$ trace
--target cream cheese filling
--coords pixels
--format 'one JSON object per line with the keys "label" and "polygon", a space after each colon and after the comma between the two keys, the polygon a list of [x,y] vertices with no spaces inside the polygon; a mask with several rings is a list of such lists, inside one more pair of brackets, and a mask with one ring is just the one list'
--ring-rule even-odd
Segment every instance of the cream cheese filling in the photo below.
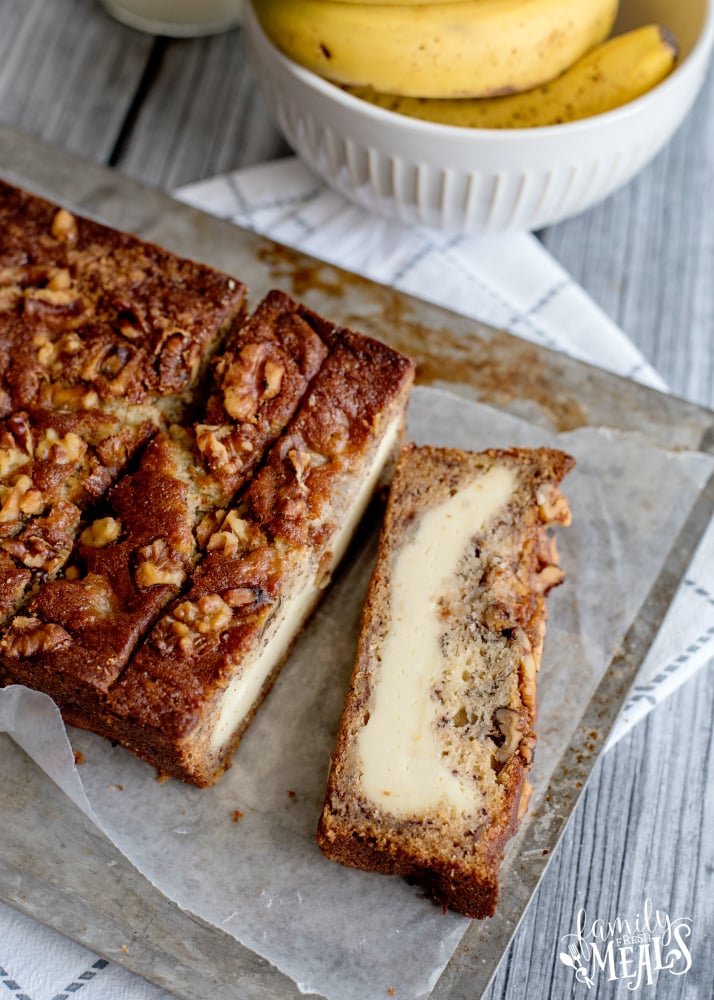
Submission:
{"label": "cream cheese filling", "polygon": [[[324,573],[317,579],[317,570],[322,560],[322,553],[317,553],[308,573],[296,581],[293,591],[282,599],[279,616],[268,639],[254,660],[243,665],[224,692],[219,716],[211,735],[211,749],[218,752],[230,741],[258,697],[265,682],[286,654],[295,636],[325,588]],[[331,558],[325,572],[331,573],[342,558],[378,484],[383,468],[396,448],[402,423],[401,413],[389,426],[375,451],[367,472],[327,547]]]}
{"label": "cream cheese filling", "polygon": [[448,589],[470,539],[482,529],[507,502],[515,487],[516,474],[506,466],[495,466],[443,503],[420,514],[414,533],[399,552],[392,566],[390,591],[391,619],[388,633],[378,653],[379,659],[368,722],[357,733],[356,749],[361,769],[362,789],[368,798],[399,817],[425,813],[443,804],[464,813],[473,807],[473,788],[451,770],[443,756],[438,737],[438,706],[431,693],[445,669],[439,642],[446,626],[439,615],[439,599]]}

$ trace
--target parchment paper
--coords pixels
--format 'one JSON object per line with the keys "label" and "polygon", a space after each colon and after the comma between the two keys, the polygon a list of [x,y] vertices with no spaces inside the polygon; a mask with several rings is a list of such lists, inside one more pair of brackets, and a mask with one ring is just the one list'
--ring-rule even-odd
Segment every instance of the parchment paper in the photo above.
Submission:
{"label": "parchment paper", "polygon": [[[46,697],[16,686],[0,691],[0,725],[51,775],[133,863],[170,899],[230,934],[291,976],[304,992],[317,991],[334,1000],[383,999],[391,988],[402,999],[428,996],[469,922],[436,906],[400,879],[348,870],[324,859],[315,845],[314,833],[322,802],[326,773],[354,654],[361,605],[374,558],[375,531],[363,533],[234,756],[234,766],[213,790],[197,790],[173,780],[159,784],[153,769],[94,735],[71,729],[68,742],[59,715]],[[567,582],[549,597],[549,627],[539,685],[538,751],[532,777],[536,803],[592,692],[663,563],[669,547],[713,466],[710,456],[672,453],[651,447],[637,435],[591,428],[556,436],[494,410],[434,390],[417,389],[410,404],[409,437],[420,442],[479,449],[493,446],[553,444],[572,453],[579,463],[563,485],[573,512],[573,526],[558,531],[558,542]],[[72,748],[81,752],[85,763],[75,768]]]}

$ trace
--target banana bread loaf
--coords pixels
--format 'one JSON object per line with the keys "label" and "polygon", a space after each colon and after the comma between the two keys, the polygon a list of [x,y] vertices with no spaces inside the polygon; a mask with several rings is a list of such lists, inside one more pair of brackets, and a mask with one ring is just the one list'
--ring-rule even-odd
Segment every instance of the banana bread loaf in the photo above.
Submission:
{"label": "banana bread loaf", "polygon": [[238,280],[86,219],[0,182],[0,545],[0,683],[22,683],[51,694],[67,720],[125,744],[165,772],[204,786],[216,780],[322,591],[381,475],[397,454],[415,364],[383,344],[332,324],[278,290],[270,293],[245,320],[245,288]]}
{"label": "banana bread loaf", "polygon": [[318,844],[327,857],[349,866],[410,877],[423,884],[438,902],[472,918],[493,915],[498,895],[498,871],[505,846],[526,809],[530,788],[526,779],[535,746],[536,680],[545,635],[545,595],[562,580],[554,539],[546,532],[549,523],[569,524],[569,508],[557,485],[574,463],[565,453],[549,449],[489,451],[480,453],[412,446],[404,448],[392,486],[376,564],[364,609],[357,656],[329,774],[324,807],[318,829]]}

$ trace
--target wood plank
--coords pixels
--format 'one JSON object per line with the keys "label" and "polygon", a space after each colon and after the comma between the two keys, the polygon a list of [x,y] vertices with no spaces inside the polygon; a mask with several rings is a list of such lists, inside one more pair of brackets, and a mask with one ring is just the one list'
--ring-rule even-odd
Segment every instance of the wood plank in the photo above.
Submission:
{"label": "wood plank", "polygon": [[711,163],[712,154],[711,123],[714,112],[714,71],[711,71],[692,112],[672,141],[639,177],[604,203],[581,216],[542,232],[543,243],[604,310],[621,326],[668,381],[674,392],[710,407],[714,405],[714,287],[710,278],[714,270],[714,194]]}
{"label": "wood plank", "polygon": [[62,147],[101,162],[108,161],[154,42],[151,38],[117,24],[94,0],[28,0],[4,0],[0,33],[0,115],[3,120],[32,135],[40,136]]}
{"label": "wood plank", "polygon": [[248,63],[244,37],[239,29],[224,34],[197,40],[160,40],[160,56],[155,76],[116,165],[124,172],[145,183],[168,190],[205,177],[276,158],[289,152],[265,105]]}

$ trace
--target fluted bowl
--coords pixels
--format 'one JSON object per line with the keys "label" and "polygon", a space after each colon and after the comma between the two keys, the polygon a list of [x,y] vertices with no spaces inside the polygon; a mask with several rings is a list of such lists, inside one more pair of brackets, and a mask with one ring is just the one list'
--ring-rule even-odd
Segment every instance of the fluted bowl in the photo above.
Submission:
{"label": "fluted bowl", "polygon": [[714,38],[714,16],[710,0],[622,0],[615,32],[650,23],[660,23],[674,31],[681,55],[673,72],[650,92],[617,109],[581,121],[538,128],[486,130],[440,125],[396,114],[359,99],[288,59],[267,40],[248,2],[245,6],[244,22],[252,64],[270,109],[287,141],[310,169],[346,198],[375,214],[449,231],[471,233],[537,229],[576,215],[612,194],[641,171],[672,138],[690,110],[704,81]]}

